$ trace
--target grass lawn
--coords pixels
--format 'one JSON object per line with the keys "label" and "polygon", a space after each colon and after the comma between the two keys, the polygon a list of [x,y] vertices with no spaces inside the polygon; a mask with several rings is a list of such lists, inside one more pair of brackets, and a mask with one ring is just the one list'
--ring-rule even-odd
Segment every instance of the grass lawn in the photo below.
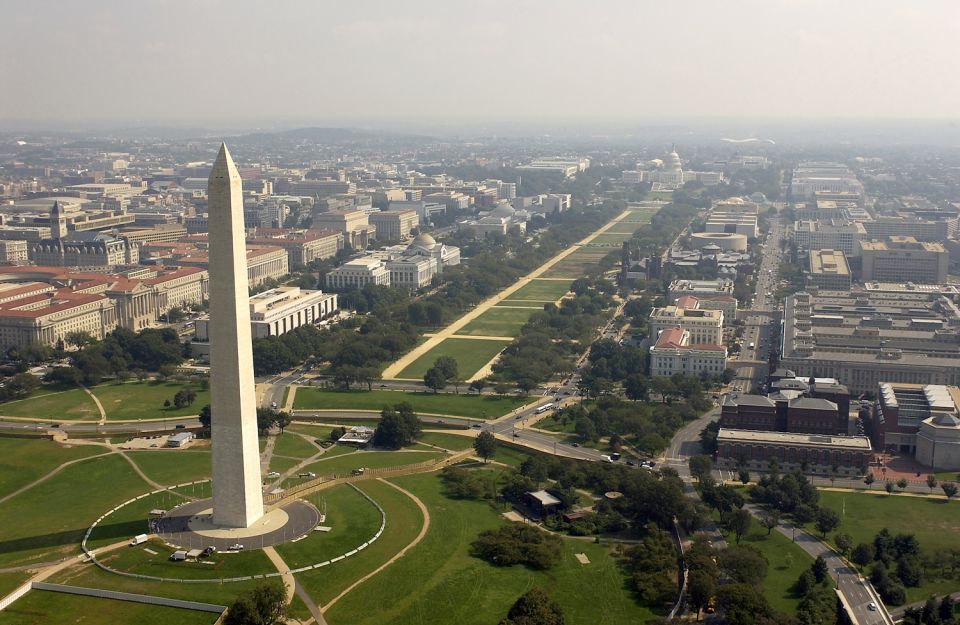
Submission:
{"label": "grass lawn", "polygon": [[[148,382],[109,383],[94,387],[92,391],[103,405],[108,420],[118,421],[127,420],[169,418],[196,415],[203,406],[210,403],[210,390],[202,390],[198,384],[171,382],[148,381]],[[192,390],[197,394],[194,403],[184,408],[174,408],[172,404],[175,394],[182,389]],[[171,401],[171,407],[165,409],[163,405],[165,400]]]}
{"label": "grass lawn", "polygon": [[383,390],[346,392],[318,389],[308,389],[300,388],[297,393],[294,407],[299,410],[336,409],[350,409],[380,411],[385,405],[394,405],[405,401],[411,404],[416,412],[479,418],[497,418],[528,402],[529,398],[510,396],[478,395],[447,393],[412,392]]}
{"label": "grass lawn", "polygon": [[[141,533],[148,533],[148,526],[147,519],[150,511],[154,509],[170,509],[176,506],[188,502],[186,499],[170,493],[157,493],[133,502],[113,513],[94,528],[87,545],[92,548],[98,548],[127,539]],[[115,558],[117,554],[125,550],[109,553],[108,558]]]}
{"label": "grass lawn", "polygon": [[[960,534],[960,505],[956,502],[901,496],[881,494],[820,491],[820,505],[828,507],[844,515],[844,519],[837,531],[850,534],[856,544],[863,542],[872,543],[874,537],[884,526],[892,533],[910,533],[915,535],[924,554],[932,554],[942,550],[957,547]],[[921,601],[933,592],[939,594],[960,589],[960,580],[945,580],[933,579],[928,576],[924,577],[924,584],[918,588],[907,588],[908,602]]]}
{"label": "grass lawn", "polygon": [[518,447],[498,441],[495,453],[491,460],[505,464],[518,469],[521,463],[529,458],[538,455],[545,455],[540,452],[526,448]]}
{"label": "grass lawn", "polygon": [[135,451],[125,452],[141,469],[149,478],[163,485],[168,486],[208,478],[211,473],[211,456],[209,447],[200,449],[177,449],[150,451]]}
{"label": "grass lawn", "polygon": [[180,625],[202,625],[215,623],[219,615],[214,613],[100,598],[45,591],[33,590],[3,611],[0,620],[3,625],[63,625],[79,623],[86,625],[113,625],[117,624],[166,625],[173,623]]}
{"label": "grass lawn", "polygon": [[568,292],[571,283],[563,280],[550,280],[534,279],[507,297],[504,301],[522,300],[544,302],[553,302],[557,300]]}
{"label": "grass lawn", "polygon": [[108,452],[106,448],[90,445],[71,446],[59,444],[49,440],[0,438],[0,496],[4,496],[47,474],[61,464],[73,460]]}
{"label": "grass lawn", "polygon": [[42,386],[25,399],[8,402],[0,404],[0,414],[7,416],[34,418],[40,420],[60,421],[81,420],[99,420],[99,412],[94,402],[83,389],[73,388],[65,390],[61,387]]}
{"label": "grass lawn", "polygon": [[104,512],[121,502],[151,489],[118,454],[81,461],[65,469],[55,477],[19,495],[0,507],[0,566],[12,566],[56,559],[78,552],[81,538],[88,526]]}
{"label": "grass lawn", "polygon": [[[418,496],[431,511],[431,525],[425,539],[404,557],[347,595],[325,614],[331,623],[348,622],[358,625],[390,624],[456,623],[463,625],[478,625],[498,622],[519,596],[536,584],[547,589],[551,596],[563,606],[568,623],[594,623],[601,625],[643,622],[655,615],[636,602],[625,574],[611,555],[609,546],[585,541],[566,541],[562,563],[550,571],[536,572],[521,566],[497,568],[469,555],[470,544],[482,530],[496,528],[503,524],[498,512],[485,502],[447,499],[442,492],[438,475],[425,474],[398,478],[394,481]],[[583,552],[589,557],[590,565],[580,565],[572,554]]]}
{"label": "grass lawn", "polygon": [[[379,539],[357,554],[332,565],[297,575],[297,579],[318,604],[324,605],[358,579],[379,566],[398,552],[415,538],[419,532],[423,522],[422,514],[411,499],[387,484],[375,481],[366,481],[358,486],[381,505],[388,517],[384,532]],[[329,619],[330,623],[354,623],[356,614],[335,620]],[[366,607],[364,611],[383,605],[383,600],[377,598],[372,605]],[[357,588],[356,592],[381,576],[379,575]],[[381,575],[393,569],[391,565]]]}
{"label": "grass lawn", "polygon": [[306,458],[314,455],[321,450],[317,447],[297,434],[287,431],[277,437],[274,446],[274,454],[290,457],[301,458]]}
{"label": "grass lawn", "polygon": [[354,489],[344,484],[309,496],[308,500],[320,510],[324,510],[324,499],[326,503],[326,521],[322,524],[332,528],[330,532],[313,532],[303,540],[278,546],[277,551],[292,569],[321,562],[342,555],[369,540],[379,528],[381,520],[380,513],[373,504]]}
{"label": "grass lawn", "polygon": [[632,231],[628,233],[620,233],[608,231],[595,237],[589,244],[590,246],[599,247],[618,247],[626,240],[632,237]]}
{"label": "grass lawn", "polygon": [[541,308],[524,308],[492,307],[458,331],[456,334],[476,336],[503,336],[514,337],[518,336],[522,327],[533,314],[543,309]]}
{"label": "grass lawn", "polygon": [[333,428],[325,426],[314,425],[300,422],[286,427],[286,432],[293,432],[307,435],[315,439],[326,440],[328,439],[330,432]]}
{"label": "grass lawn", "polygon": [[302,462],[302,459],[273,455],[271,458],[268,470],[283,473],[289,470],[301,462]]}
{"label": "grass lawn", "polygon": [[609,253],[612,249],[585,246],[564,258],[545,272],[543,277],[562,277],[575,279],[583,276],[589,271],[597,269],[599,265],[599,261]]}
{"label": "grass lawn", "polygon": [[[250,549],[236,553],[216,553],[205,561],[214,563],[214,565],[188,561],[173,562],[168,559],[175,549],[158,540],[152,540],[146,545],[120,548],[104,556],[100,561],[116,569],[122,571],[152,576],[185,579],[220,579],[275,572],[276,569],[261,549]],[[148,553],[145,549],[147,546],[157,554]]]}
{"label": "grass lawn", "polygon": [[[354,469],[363,467],[371,469],[415,464],[444,456],[443,452],[435,451],[431,452],[425,451],[394,452],[376,451],[358,451],[351,453],[337,455],[325,460],[321,459],[307,466],[302,470],[313,472],[320,476],[339,474],[348,474]],[[287,486],[303,482],[298,478],[292,478],[285,481]]]}
{"label": "grass lawn", "polygon": [[774,609],[790,614],[795,614],[800,599],[791,593],[790,589],[800,576],[812,564],[813,559],[789,538],[774,530],[768,537],[767,530],[754,521],[750,533],[743,537],[741,544],[748,544],[760,550],[769,562],[767,573],[763,583],[764,594]]}
{"label": "grass lawn", "polygon": [[27,572],[16,572],[12,573],[0,573],[0,597],[4,597],[27,581],[31,576],[31,574]]}
{"label": "grass lawn", "polygon": [[470,436],[432,432],[423,433],[419,438],[421,442],[457,451],[472,447],[474,440],[474,436],[471,431]]}
{"label": "grass lawn", "polygon": [[418,358],[403,370],[397,377],[407,379],[422,379],[427,370],[432,367],[437,358],[444,356],[449,356],[457,360],[460,376],[466,380],[483,367],[510,343],[510,341],[448,338]]}

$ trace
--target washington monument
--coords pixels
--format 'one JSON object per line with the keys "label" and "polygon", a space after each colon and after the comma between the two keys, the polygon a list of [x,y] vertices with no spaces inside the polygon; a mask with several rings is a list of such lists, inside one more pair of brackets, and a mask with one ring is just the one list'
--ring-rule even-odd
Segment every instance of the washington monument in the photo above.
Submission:
{"label": "washington monument", "polygon": [[210,305],[210,330],[213,523],[221,527],[248,527],[263,516],[263,508],[250,323],[248,303],[249,298],[241,178],[224,143],[215,161],[208,182]]}

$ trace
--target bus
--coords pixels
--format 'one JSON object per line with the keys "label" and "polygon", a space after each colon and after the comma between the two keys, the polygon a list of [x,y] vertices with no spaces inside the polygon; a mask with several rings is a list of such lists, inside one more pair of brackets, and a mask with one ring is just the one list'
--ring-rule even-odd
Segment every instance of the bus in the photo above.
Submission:
{"label": "bus", "polygon": [[553,408],[553,404],[552,403],[548,403],[543,405],[536,408],[535,410],[535,414],[541,414],[544,412]]}

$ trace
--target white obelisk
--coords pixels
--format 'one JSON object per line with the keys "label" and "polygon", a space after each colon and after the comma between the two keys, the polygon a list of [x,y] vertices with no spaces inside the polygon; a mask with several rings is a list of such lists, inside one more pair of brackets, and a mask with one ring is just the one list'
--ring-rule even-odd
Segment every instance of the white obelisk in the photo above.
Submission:
{"label": "white obelisk", "polygon": [[213,523],[222,527],[248,527],[263,516],[263,507],[250,322],[248,303],[249,299],[241,178],[226,147],[222,145],[211,172],[208,184],[210,298],[210,330]]}

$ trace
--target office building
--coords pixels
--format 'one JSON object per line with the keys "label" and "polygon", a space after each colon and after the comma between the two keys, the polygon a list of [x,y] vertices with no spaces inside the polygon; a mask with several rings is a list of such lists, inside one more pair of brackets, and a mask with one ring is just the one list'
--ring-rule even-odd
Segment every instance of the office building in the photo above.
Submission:
{"label": "office building", "polygon": [[0,261],[4,264],[25,264],[28,260],[28,245],[26,240],[4,240],[0,239]]}
{"label": "office building", "polygon": [[706,310],[719,310],[723,312],[725,325],[731,325],[736,318],[738,306],[737,300],[733,295],[733,281],[726,279],[718,279],[716,280],[675,280],[668,286],[667,301],[676,304],[678,299],[687,296],[693,296],[698,302],[697,307]]}
{"label": "office building", "polygon": [[344,243],[354,249],[365,250],[376,233],[376,227],[369,223],[369,214],[361,210],[345,210],[314,214],[312,227],[343,233]]}
{"label": "office building", "polygon": [[852,394],[874,392],[880,382],[957,385],[960,381],[960,308],[947,296],[920,292],[824,292],[816,294],[801,292],[787,298],[785,302],[780,366],[794,372],[798,377],[825,376],[843,380]]}
{"label": "office building", "polygon": [[[315,290],[303,290],[298,287],[283,286],[260,293],[249,298],[250,329],[252,338],[263,338],[271,336],[279,336],[305,325],[314,324],[334,314],[338,309],[338,295]],[[208,316],[196,320],[196,339],[203,342],[209,341],[210,331],[210,320]]]}
{"label": "office building", "polygon": [[722,310],[706,310],[696,307],[699,302],[694,298],[680,298],[678,305],[672,305],[660,308],[655,308],[651,311],[648,322],[649,336],[659,336],[660,332],[670,328],[679,327],[689,333],[689,341],[690,345],[708,344],[721,345],[723,341],[723,327],[724,316]]}
{"label": "office building", "polygon": [[354,288],[361,289],[369,284],[389,286],[390,282],[390,273],[382,259],[371,257],[365,257],[352,260],[329,272],[326,276],[326,287],[333,289],[349,289]]}
{"label": "office building", "polygon": [[935,471],[954,470],[960,469],[960,389],[953,385],[889,383],[880,383],[874,408],[872,433],[878,450],[914,455],[917,461]]}
{"label": "office building", "polygon": [[817,191],[825,191],[831,193],[848,193],[862,201],[864,193],[863,185],[849,168],[842,164],[829,162],[806,162],[800,164],[793,172],[790,189],[791,196],[795,199],[813,199]]}
{"label": "office building", "polygon": [[823,249],[819,250],[810,250],[809,255],[809,269],[806,275],[806,282],[808,286],[826,290],[849,291],[851,287],[851,278],[850,269],[844,252],[830,249]]}
{"label": "office building", "polygon": [[661,330],[653,347],[649,350],[650,358],[650,374],[654,377],[668,377],[678,373],[691,376],[708,375],[715,377],[721,376],[726,368],[727,350],[723,345],[706,344],[692,345],[690,338],[690,332],[678,327]]}
{"label": "office building", "polygon": [[797,248],[808,250],[821,250],[825,249],[842,251],[848,258],[860,255],[860,242],[867,239],[865,227],[863,223],[847,220],[834,219],[832,220],[800,220],[795,222],[790,233]]}
{"label": "office building", "polygon": [[941,243],[921,242],[910,236],[889,236],[886,241],[861,241],[862,271],[863,281],[890,282],[908,282],[942,284],[946,282],[949,264],[949,254]]}
{"label": "office building", "polygon": [[943,242],[956,232],[956,218],[944,220],[934,220],[920,219],[910,215],[900,216],[878,216],[868,221],[862,222],[868,238],[882,240],[894,236],[905,236],[912,237],[918,241],[937,242]]}
{"label": "office building", "polygon": [[416,210],[406,210],[373,212],[368,215],[369,222],[375,226],[378,240],[385,241],[401,241],[406,239],[411,235],[411,230],[419,225],[419,217]]}
{"label": "office building", "polygon": [[303,267],[315,260],[321,260],[333,257],[344,248],[344,233],[330,230],[282,228],[256,228],[247,231],[246,240],[248,244],[272,247],[280,247],[288,253],[288,266],[293,267]]}
{"label": "office building", "polygon": [[872,461],[873,455],[869,438],[861,436],[831,436],[811,434],[721,428],[718,437],[717,466],[724,469],[744,468],[766,470],[774,459],[784,473],[802,469],[811,473],[832,473],[835,469],[840,475],[859,475]]}

